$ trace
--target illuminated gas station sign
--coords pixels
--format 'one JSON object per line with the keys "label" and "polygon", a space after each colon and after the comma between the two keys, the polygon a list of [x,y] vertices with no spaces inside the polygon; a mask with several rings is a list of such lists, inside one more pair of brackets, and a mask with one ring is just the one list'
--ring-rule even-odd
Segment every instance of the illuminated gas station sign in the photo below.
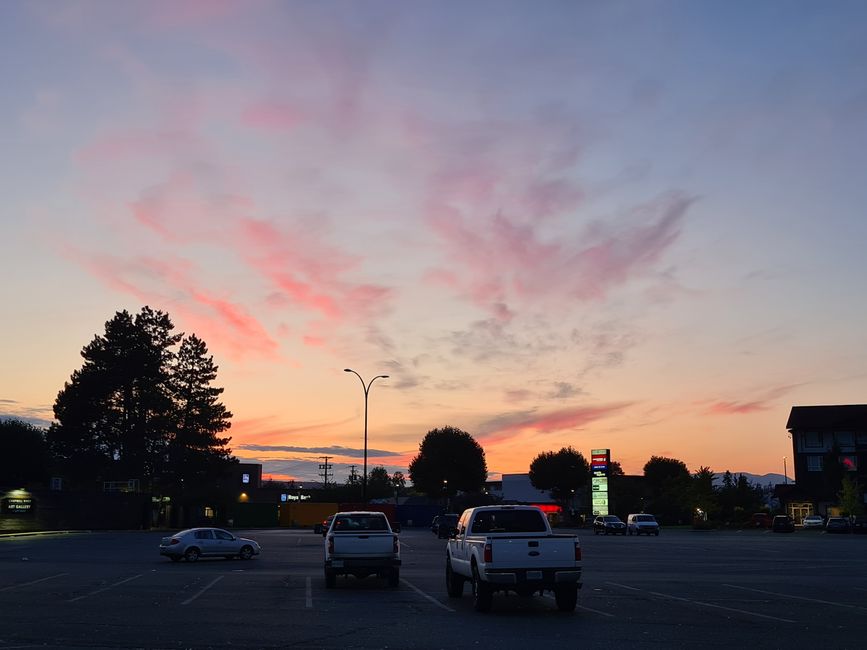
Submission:
{"label": "illuminated gas station sign", "polygon": [[591,451],[591,500],[592,512],[594,516],[605,515],[609,514],[609,494],[608,479],[610,463],[610,449],[595,449]]}

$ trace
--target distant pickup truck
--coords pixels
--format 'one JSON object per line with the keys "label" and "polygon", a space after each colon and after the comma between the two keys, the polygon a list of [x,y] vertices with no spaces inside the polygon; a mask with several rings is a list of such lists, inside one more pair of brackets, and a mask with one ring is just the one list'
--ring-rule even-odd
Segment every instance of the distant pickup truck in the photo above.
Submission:
{"label": "distant pickup truck", "polygon": [[324,574],[327,589],[336,587],[336,575],[353,575],[360,579],[372,574],[387,578],[389,586],[396,588],[399,584],[399,573],[401,564],[400,547],[398,536],[392,529],[385,514],[380,512],[353,511],[336,513],[325,536]]}
{"label": "distant pickup truck", "polygon": [[558,610],[570,612],[576,608],[578,590],[581,586],[581,551],[578,538],[574,535],[554,534],[542,509],[531,506],[484,506],[465,510],[458,521],[457,530],[448,541],[446,551],[446,581],[448,594],[452,597],[462,597],[464,583],[468,581],[472,584],[475,610],[484,612],[490,610],[494,591],[513,591],[523,596],[529,596],[537,592],[553,591]]}

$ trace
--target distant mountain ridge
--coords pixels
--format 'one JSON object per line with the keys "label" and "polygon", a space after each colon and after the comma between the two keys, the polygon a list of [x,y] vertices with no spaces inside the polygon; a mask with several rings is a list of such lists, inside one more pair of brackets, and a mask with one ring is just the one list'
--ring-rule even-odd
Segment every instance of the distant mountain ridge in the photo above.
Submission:
{"label": "distant mountain ridge", "polygon": [[[794,484],[794,479],[791,475],[785,478],[783,474],[771,473],[761,475],[757,475],[747,472],[739,472],[731,471],[732,476],[736,479],[738,475],[743,475],[750,483],[762,486],[782,484],[787,483]],[[723,476],[725,472],[717,472],[715,477],[714,484],[721,485]]]}

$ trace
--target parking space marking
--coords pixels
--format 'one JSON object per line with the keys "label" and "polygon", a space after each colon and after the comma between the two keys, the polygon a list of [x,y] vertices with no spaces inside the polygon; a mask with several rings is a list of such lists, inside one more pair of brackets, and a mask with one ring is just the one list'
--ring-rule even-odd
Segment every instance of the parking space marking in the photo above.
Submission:
{"label": "parking space marking", "polygon": [[581,605],[576,605],[577,608],[586,611],[596,614],[612,618],[616,615],[609,613],[594,609]]}
{"label": "parking space marking", "polygon": [[[578,604],[576,608],[596,614],[601,615],[606,617],[615,618],[615,615],[610,613],[594,609]],[[543,597],[549,600],[556,601],[555,596],[546,593]]]}
{"label": "parking space marking", "polygon": [[455,610],[445,605],[435,598],[424,592],[408,581],[402,578],[401,582],[409,587],[414,591],[434,604],[443,609],[454,614]]}
{"label": "parking space marking", "polygon": [[723,584],[723,586],[731,588],[780,597],[835,606],[866,611],[866,608],[855,605],[800,596],[791,595],[774,592],[752,588],[729,584]]}
{"label": "parking space marking", "polygon": [[69,600],[66,602],[75,602],[83,599],[106,591],[110,589],[125,583],[129,582],[138,578],[142,577],[143,574],[137,574],[137,575],[130,577],[105,587]]}
{"label": "parking space marking", "polygon": [[313,608],[312,593],[312,582],[310,577],[306,577],[306,591],[305,608]]}
{"label": "parking space marking", "polygon": [[196,599],[213,586],[224,577],[222,575],[217,577],[191,597],[181,603],[181,605],[187,605]]}
{"label": "parking space marking", "polygon": [[10,590],[21,587],[33,585],[39,583],[59,577],[65,576],[69,573],[61,573],[55,575],[42,578],[28,582],[6,586],[7,587],[0,588],[0,592]]}
{"label": "parking space marking", "polygon": [[635,591],[642,591],[658,597],[687,603],[700,606],[729,611],[756,617],[794,624],[796,621],[779,617],[759,613],[753,611],[738,609],[677,596],[654,591],[644,590],[615,583],[608,582],[608,584]]}

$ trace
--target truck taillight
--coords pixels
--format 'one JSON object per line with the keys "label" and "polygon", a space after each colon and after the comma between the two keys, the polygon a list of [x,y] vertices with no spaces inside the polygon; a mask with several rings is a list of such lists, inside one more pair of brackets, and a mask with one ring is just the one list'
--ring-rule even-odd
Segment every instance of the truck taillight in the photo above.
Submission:
{"label": "truck taillight", "polygon": [[492,562],[492,543],[486,543],[484,549],[484,563],[488,563]]}
{"label": "truck taillight", "polygon": [[396,534],[393,538],[393,553],[398,555],[399,551],[399,542],[398,537]]}
{"label": "truck taillight", "polygon": [[334,539],[331,535],[328,539],[328,551],[329,555],[334,553]]}
{"label": "truck taillight", "polygon": [[578,542],[575,543],[574,557],[575,561],[581,561],[582,557],[581,548]]}

